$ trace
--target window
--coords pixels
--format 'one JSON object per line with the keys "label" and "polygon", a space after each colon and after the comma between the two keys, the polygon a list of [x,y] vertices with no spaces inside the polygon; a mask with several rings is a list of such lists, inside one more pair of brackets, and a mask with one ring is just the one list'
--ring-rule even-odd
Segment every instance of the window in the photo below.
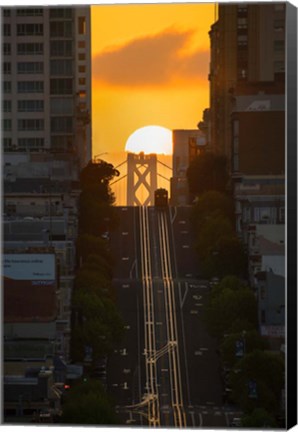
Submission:
{"label": "window", "polygon": [[238,29],[246,29],[247,27],[247,18],[238,18],[237,23]]}
{"label": "window", "polygon": [[247,5],[243,3],[244,4],[238,5],[238,13],[241,14],[247,13]]}
{"label": "window", "polygon": [[85,53],[79,53],[78,55],[78,59],[79,61],[83,61],[87,58],[86,57]]}
{"label": "window", "polygon": [[42,16],[43,14],[43,9],[41,8],[25,8],[23,9],[17,9],[17,16]]}
{"label": "window", "polygon": [[71,149],[73,145],[73,137],[69,135],[57,135],[51,137],[51,147],[57,149],[65,149],[63,150]]}
{"label": "window", "polygon": [[243,80],[245,80],[247,77],[247,70],[243,68],[239,68],[238,71],[238,79]]}
{"label": "window", "polygon": [[78,41],[78,48],[85,48],[86,46],[86,45],[85,41]]}
{"label": "window", "polygon": [[60,57],[64,57],[68,56],[68,57],[72,56],[73,52],[73,50],[72,41],[64,40],[65,41],[58,40],[56,41],[51,41],[50,44],[50,55],[53,56]]}
{"label": "window", "polygon": [[265,324],[266,322],[266,314],[265,310],[261,310],[261,324]]}
{"label": "window", "polygon": [[241,45],[247,45],[247,35],[238,35],[237,42],[238,40],[238,46]]}
{"label": "window", "polygon": [[23,148],[39,148],[44,146],[44,138],[37,138],[33,137],[31,138],[19,138],[18,141],[18,147]]}
{"label": "window", "polygon": [[11,63],[9,62],[3,62],[2,67],[3,72],[4,76],[6,74],[11,74]]}
{"label": "window", "polygon": [[18,93],[43,93],[44,89],[44,85],[43,81],[20,81],[17,83],[17,87]]}
{"label": "window", "polygon": [[276,11],[283,11],[284,9],[284,4],[278,4],[278,3],[274,5],[275,12]]}
{"label": "window", "polygon": [[18,112],[43,112],[44,110],[44,101],[42,100],[19,100],[18,103]]}
{"label": "window", "polygon": [[11,55],[11,44],[9,43],[3,43],[3,54],[4,56],[9,55]]}
{"label": "window", "polygon": [[68,115],[66,114],[72,115],[73,113],[73,107],[74,105],[72,96],[71,98],[62,97],[60,98],[51,98],[50,103],[50,110],[51,114],[61,114]]}
{"label": "window", "polygon": [[17,36],[42,36],[43,34],[43,24],[36,23],[34,24],[17,24]]}
{"label": "window", "polygon": [[4,132],[9,131],[11,131],[11,127],[12,123],[11,119],[2,119],[2,124],[3,130]]}
{"label": "window", "polygon": [[274,51],[284,51],[285,47],[285,43],[284,40],[275,40],[274,43]]}
{"label": "window", "polygon": [[10,24],[3,24],[3,36],[10,36],[11,34],[11,28]]}
{"label": "window", "polygon": [[285,65],[284,61],[275,61],[274,64],[274,72],[276,73],[285,72]]}
{"label": "window", "polygon": [[73,81],[72,77],[67,79],[51,79],[50,82],[50,94],[72,94],[73,92]]}
{"label": "window", "polygon": [[282,207],[280,208],[279,209],[279,217],[280,223],[285,223],[285,209],[286,208]]}
{"label": "window", "polygon": [[11,93],[11,82],[9,81],[3,81],[3,91],[4,95],[6,93]]}
{"label": "window", "polygon": [[86,78],[79,78],[78,83],[79,81],[79,85],[85,85],[86,83]]}
{"label": "window", "polygon": [[50,71],[51,75],[66,76],[72,76],[73,74],[73,61],[71,60],[64,60],[60,59],[62,60],[51,60],[50,65]]}
{"label": "window", "polygon": [[67,117],[51,117],[51,132],[57,132],[72,133],[73,131],[73,117],[71,116]]}
{"label": "window", "polygon": [[6,17],[10,17],[11,13],[10,9],[5,9],[7,8],[3,9],[3,16]]}
{"label": "window", "polygon": [[86,72],[86,68],[85,65],[79,65],[78,68],[79,73],[85,73]]}
{"label": "window", "polygon": [[260,291],[260,297],[263,301],[265,298],[266,294],[266,290],[265,286],[261,286]]}
{"label": "window", "polygon": [[58,8],[50,8],[50,17],[51,19],[60,18],[64,18],[71,19],[72,17],[72,9],[70,8],[64,8],[60,7]]}
{"label": "window", "polygon": [[72,37],[72,21],[55,21],[50,23],[50,37],[60,37],[58,38],[65,37]]}
{"label": "window", "polygon": [[11,112],[11,100],[5,100],[5,98],[2,102],[3,112]]}
{"label": "window", "polygon": [[281,19],[278,19],[274,21],[274,29],[276,32],[280,32],[284,31],[285,25],[285,20]]}
{"label": "window", "polygon": [[40,131],[44,129],[44,120],[42,119],[22,119],[18,120],[18,130],[21,131]]}
{"label": "window", "polygon": [[18,62],[17,65],[17,70],[18,74],[42,74],[43,72],[43,62]]}
{"label": "window", "polygon": [[83,17],[78,17],[78,30],[79,34],[83,35],[86,34],[86,19],[83,15]]}
{"label": "window", "polygon": [[43,53],[43,43],[20,43],[18,44],[17,45],[17,51],[18,55],[42,55]]}
{"label": "window", "polygon": [[11,147],[12,147],[12,139],[10,138],[6,138],[4,137],[3,139],[4,149]]}

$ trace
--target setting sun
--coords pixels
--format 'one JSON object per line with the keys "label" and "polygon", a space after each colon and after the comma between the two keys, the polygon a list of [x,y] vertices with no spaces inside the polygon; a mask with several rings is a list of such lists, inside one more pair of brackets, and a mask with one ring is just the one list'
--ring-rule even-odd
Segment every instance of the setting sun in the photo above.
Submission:
{"label": "setting sun", "polygon": [[151,126],[146,126],[136,130],[128,139],[126,143],[125,150],[129,152],[138,153],[142,152],[146,154],[153,154],[151,153],[168,155],[172,154],[172,131],[166,128],[160,126],[156,126],[150,125]]}

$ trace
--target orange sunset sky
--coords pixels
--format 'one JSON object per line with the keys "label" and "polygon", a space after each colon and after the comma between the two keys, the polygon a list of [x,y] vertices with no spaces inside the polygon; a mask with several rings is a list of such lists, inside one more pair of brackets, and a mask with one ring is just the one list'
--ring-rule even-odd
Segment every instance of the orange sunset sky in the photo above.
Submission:
{"label": "orange sunset sky", "polygon": [[168,4],[126,4],[103,5],[99,4],[91,6],[92,62],[92,135],[93,155],[108,152],[101,157],[116,166],[125,159],[124,149],[127,139],[136,129],[149,125],[158,125],[171,129],[196,129],[205,108],[209,106],[209,84],[208,80],[210,43],[208,33],[215,16],[215,3],[170,3]]}
{"label": "orange sunset sky", "polygon": [[92,52],[93,153],[123,151],[128,137],[137,129],[143,126],[154,124],[172,129],[195,128],[201,117],[203,109],[209,105],[208,68],[209,70],[209,29],[214,20],[214,4],[193,3],[185,4],[172,4],[91,5]]}

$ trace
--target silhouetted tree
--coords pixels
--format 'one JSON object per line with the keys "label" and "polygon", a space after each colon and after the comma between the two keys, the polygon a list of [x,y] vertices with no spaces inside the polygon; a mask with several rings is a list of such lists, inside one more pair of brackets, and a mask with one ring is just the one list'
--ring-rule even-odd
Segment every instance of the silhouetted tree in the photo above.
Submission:
{"label": "silhouetted tree", "polygon": [[251,289],[243,286],[243,289],[236,291],[232,289],[226,288],[215,296],[211,296],[206,306],[204,314],[204,321],[206,322],[209,332],[213,335],[222,338],[224,334],[234,333],[238,331],[247,330],[245,331],[252,330],[257,328],[257,304],[255,296]]}
{"label": "silhouetted tree", "polygon": [[205,152],[205,153],[198,155],[190,164],[187,170],[187,176],[190,194],[196,196],[208,191],[214,190],[221,192],[225,192],[229,178],[227,167],[227,161],[225,156],[214,154],[210,152]]}
{"label": "silhouetted tree", "polygon": [[100,382],[97,380],[88,379],[73,386],[68,392],[63,405],[63,413],[61,419],[61,423],[65,424],[84,425],[119,425],[121,422],[117,415],[112,401],[104,390]]}
{"label": "silhouetted tree", "polygon": [[[232,397],[243,410],[248,413],[252,412],[257,408],[263,408],[272,415],[277,415],[280,411],[281,393],[284,386],[284,357],[279,353],[266,351],[256,350],[249,353],[236,363],[235,369],[230,372],[230,384],[232,391]],[[250,388],[253,382],[253,392]]]}

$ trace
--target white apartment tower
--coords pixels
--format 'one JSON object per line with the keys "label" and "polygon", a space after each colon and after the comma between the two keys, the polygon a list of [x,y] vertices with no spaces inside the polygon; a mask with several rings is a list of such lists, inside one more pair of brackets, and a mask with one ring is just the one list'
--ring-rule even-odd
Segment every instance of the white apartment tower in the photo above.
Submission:
{"label": "white apartment tower", "polygon": [[78,7],[44,7],[39,8],[31,7],[22,8],[16,7],[2,8],[2,148],[6,152],[44,152],[77,154],[82,168],[91,158],[91,49],[90,6]]}

